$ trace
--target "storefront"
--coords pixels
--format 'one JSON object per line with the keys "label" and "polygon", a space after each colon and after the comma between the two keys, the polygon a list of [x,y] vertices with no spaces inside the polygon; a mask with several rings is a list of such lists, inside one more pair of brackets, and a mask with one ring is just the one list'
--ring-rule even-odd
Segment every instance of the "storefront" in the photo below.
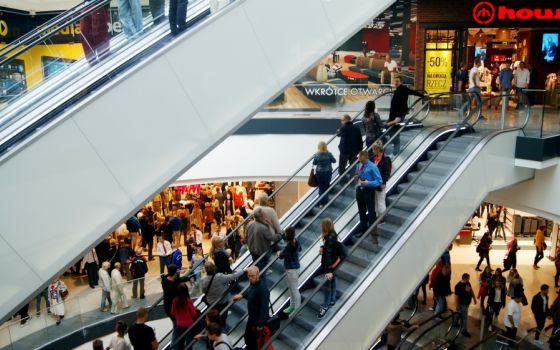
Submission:
{"label": "storefront", "polygon": [[418,89],[422,88],[432,93],[453,91],[453,77],[462,62],[471,67],[475,56],[482,59],[486,74],[491,74],[503,63],[514,64],[519,61],[523,61],[533,69],[531,87],[536,89],[555,88],[550,82],[551,74],[559,74],[560,66],[557,50],[560,31],[558,24],[560,19],[560,7],[556,1],[541,1],[533,3],[524,1],[459,1],[425,0],[418,4],[416,47],[417,56],[415,81]]}

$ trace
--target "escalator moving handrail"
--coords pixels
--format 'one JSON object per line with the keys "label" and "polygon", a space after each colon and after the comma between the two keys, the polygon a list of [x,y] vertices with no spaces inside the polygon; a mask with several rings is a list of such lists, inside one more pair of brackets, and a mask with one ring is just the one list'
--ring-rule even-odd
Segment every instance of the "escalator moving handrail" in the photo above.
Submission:
{"label": "escalator moving handrail", "polygon": [[22,45],[26,45],[26,42],[32,37],[39,34],[40,32],[48,30],[53,27],[58,25],[59,22],[64,20],[70,16],[74,13],[81,10],[83,7],[91,5],[81,2],[69,9],[48,20],[47,22],[43,23],[11,42],[6,46],[0,49],[0,57],[4,56],[13,50],[10,50],[16,46]]}
{"label": "escalator moving handrail", "polygon": [[[300,237],[323,212],[341,195],[345,192],[345,190],[354,182],[350,180],[342,187],[336,195],[329,200],[329,201],[302,229],[297,232],[296,239]],[[344,173],[337,178],[336,180],[324,194],[315,199],[316,202],[322,199],[339,182],[356,167],[357,161],[356,161],[346,169]],[[402,132],[408,124],[413,122],[415,117],[425,108],[428,108],[430,101],[428,101],[405,122],[403,126],[389,139],[392,140]],[[191,327],[196,326],[204,317],[207,312],[218,304],[218,301],[208,307],[195,322]],[[271,260],[260,272],[260,276],[278,260],[278,256],[273,256]],[[187,330],[173,342],[172,347],[174,346],[184,338],[189,330]],[[229,302],[228,304],[220,313],[228,312],[228,310],[235,302]],[[378,139],[383,139],[392,129],[388,128]],[[273,284],[272,288],[279,284],[285,274],[285,271],[278,280]],[[233,328],[234,330],[244,320],[247,315],[246,313]],[[268,253],[265,253],[251,264],[257,264]],[[420,97],[413,105],[423,100]],[[373,146],[373,144],[366,148],[366,150],[370,150]],[[186,347],[190,347],[195,342],[194,340]],[[241,291],[241,293],[248,289],[249,285]],[[311,245],[306,252],[313,247]]]}
{"label": "escalator moving handrail", "polygon": [[[443,314],[434,314],[426,319],[411,325],[415,328],[410,329],[401,340],[397,346],[396,349],[400,349],[401,345],[405,343],[409,337],[415,333],[421,327],[435,319],[439,317]],[[449,309],[444,311],[445,313],[449,312],[453,312]]]}
{"label": "escalator moving handrail", "polygon": [[491,339],[502,333],[502,330],[501,329],[497,329],[495,328],[492,332],[488,334],[482,339],[477,342],[467,349],[470,350],[474,350],[478,347],[485,343]]}
{"label": "escalator moving handrail", "polygon": [[[368,238],[377,227],[384,217],[398,202],[410,188],[420,177],[437,156],[457,134],[468,121],[471,117],[473,113],[472,109],[470,107],[472,99],[470,92],[468,95],[469,99],[469,112],[467,116],[460,125],[458,125],[454,131],[445,142],[443,147],[438,150],[435,156],[430,159],[427,166],[423,167],[418,174],[397,197],[386,209],[383,213],[377,215],[377,218],[374,222],[353,245],[348,252],[349,257],[367,237]],[[285,323],[280,328],[275,334],[271,336],[268,343],[263,348],[267,348],[288,325],[293,318],[298,315],[312,298],[316,294],[319,292],[326,282],[326,280],[321,280],[308,298],[302,302],[299,308],[295,309],[290,316],[290,321]],[[477,106],[477,117],[479,117],[481,112],[480,110],[480,106]],[[386,143],[388,144],[395,138],[396,134]]]}
{"label": "escalator moving handrail", "polygon": [[[412,343],[411,345],[411,349],[414,349],[419,341],[421,339],[430,332],[434,329],[438,327],[443,324],[450,319],[454,320],[448,329],[445,335],[449,334],[456,317],[458,319],[459,327],[458,326],[457,336],[460,331],[462,326],[462,322],[466,322],[466,320],[463,320],[462,315],[458,312],[452,311],[452,314],[445,317],[443,317],[437,322],[433,325],[424,330]],[[456,337],[455,335],[454,340]]]}
{"label": "escalator moving handrail", "polygon": [[39,44],[45,40],[57,35],[58,31],[56,30],[49,30],[56,26],[59,28],[63,28],[87,16],[98,9],[103,7],[110,3],[111,0],[99,0],[99,2],[92,4],[84,4],[87,9],[83,11],[79,11],[78,15],[72,16],[69,15],[75,15],[72,13],[62,18],[56,23],[51,24],[48,28],[45,28],[31,36],[23,43],[12,47],[2,54],[10,54],[10,55],[0,60],[0,66],[5,64]]}

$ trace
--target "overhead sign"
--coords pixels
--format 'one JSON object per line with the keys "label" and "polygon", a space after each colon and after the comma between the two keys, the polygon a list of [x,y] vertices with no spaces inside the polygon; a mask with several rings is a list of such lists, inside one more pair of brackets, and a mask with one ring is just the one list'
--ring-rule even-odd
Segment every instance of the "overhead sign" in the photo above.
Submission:
{"label": "overhead sign", "polygon": [[450,91],[452,80],[451,76],[452,68],[452,50],[426,50],[425,71],[424,88],[429,94],[436,93],[445,93]]}
{"label": "overhead sign", "polygon": [[535,2],[539,6],[532,7],[528,6],[526,2],[518,2],[512,1],[502,4],[500,4],[495,1],[480,1],[474,5],[472,12],[473,20],[479,24],[484,25],[496,24],[497,26],[503,22],[515,22],[519,23],[526,22],[548,22],[557,24],[556,21],[560,20],[560,8],[557,3],[546,1]]}

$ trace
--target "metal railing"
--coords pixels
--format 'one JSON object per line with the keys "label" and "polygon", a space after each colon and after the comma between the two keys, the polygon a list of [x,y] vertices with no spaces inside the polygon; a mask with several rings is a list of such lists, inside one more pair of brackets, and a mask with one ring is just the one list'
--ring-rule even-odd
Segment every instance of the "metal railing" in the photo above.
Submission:
{"label": "metal railing", "polygon": [[[341,196],[352,182],[350,181],[342,187],[332,199],[317,212],[314,216],[296,235],[296,239],[300,237],[321,215],[337,198]],[[317,203],[332,191],[338,183],[344,179],[346,175],[350,174],[356,166],[357,160],[346,169],[344,173],[335,178],[328,190],[320,196],[313,200],[313,203]],[[405,129],[408,124],[415,122],[414,118],[427,108],[429,108],[429,101],[405,121],[401,127],[393,136],[391,140],[398,136]],[[310,205],[299,214],[297,218],[291,221],[287,226],[291,225],[293,222],[297,222],[300,218],[304,216],[312,209],[312,205]],[[274,256],[264,268],[260,272],[261,275],[277,261],[278,257]],[[187,330],[173,342],[172,347],[181,341],[185,337],[189,330]],[[312,156],[304,166],[299,168],[289,179],[293,179],[307,164],[313,160]],[[206,311],[196,320],[192,327],[196,327],[204,318]],[[226,313],[235,302],[229,302],[226,307],[222,310],[220,314]],[[248,314],[246,314],[239,319],[237,323],[232,329],[238,327]],[[286,272],[284,272],[278,281],[273,284],[271,289],[274,289],[281,281]],[[265,253],[256,260],[251,263],[256,264],[262,260],[268,253]],[[385,138],[392,129],[387,129],[378,139]],[[220,302],[218,301],[213,304],[208,306],[206,310],[210,310]],[[306,254],[314,245],[310,245],[302,254]],[[364,111],[360,111],[352,120],[354,120]],[[413,103],[413,106],[423,100],[419,99]],[[328,142],[332,142],[336,138],[335,134]],[[366,148],[366,150],[372,149],[373,145]],[[194,341],[186,347],[191,347]],[[248,289],[246,286],[242,292]],[[243,223],[237,227],[241,227]],[[333,172],[336,173],[336,168]],[[276,191],[271,196],[278,192]],[[377,97],[385,95],[386,93]]]}

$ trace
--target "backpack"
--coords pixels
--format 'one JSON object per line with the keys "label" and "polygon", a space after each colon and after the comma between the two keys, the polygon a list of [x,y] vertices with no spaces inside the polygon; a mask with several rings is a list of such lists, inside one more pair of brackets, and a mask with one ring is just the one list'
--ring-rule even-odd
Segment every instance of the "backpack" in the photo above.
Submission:
{"label": "backpack", "polygon": [[348,255],[348,250],[346,246],[345,246],[343,242],[338,241],[337,243],[338,245],[338,255],[341,260],[344,260]]}

